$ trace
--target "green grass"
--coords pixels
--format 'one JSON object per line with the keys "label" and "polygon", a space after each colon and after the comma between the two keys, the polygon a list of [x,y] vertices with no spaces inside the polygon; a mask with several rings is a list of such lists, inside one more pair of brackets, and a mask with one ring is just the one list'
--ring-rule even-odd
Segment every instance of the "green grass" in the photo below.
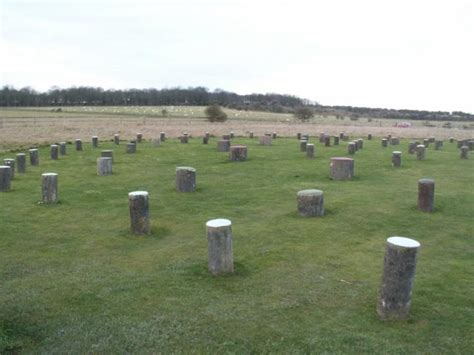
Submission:
{"label": "green grass", "polygon": [[[68,155],[55,162],[49,159],[49,147],[40,149],[40,167],[27,166],[27,174],[16,176],[10,192],[0,194],[0,352],[69,353],[225,353],[472,353],[473,296],[474,168],[473,160],[460,160],[455,144],[446,143],[443,151],[428,150],[425,162],[407,154],[407,140],[395,149],[381,149],[379,139],[365,142],[364,149],[355,154],[355,180],[339,183],[328,179],[329,157],[345,155],[345,145],[327,148],[316,142],[316,160],[306,160],[296,139],[276,139],[272,147],[259,146],[256,140],[237,138],[235,142],[249,145],[249,161],[230,163],[226,154],[216,152],[216,138],[207,146],[192,138],[187,146],[168,139],[159,149],[142,142],[136,155],[125,155],[125,143],[117,147],[103,141],[98,151],[85,144],[85,152],[77,152],[68,145]],[[421,242],[410,320],[402,322],[379,322],[375,312],[386,238],[395,235],[411,237]],[[205,221],[220,217],[233,220],[235,275],[213,278],[207,271],[207,245]],[[138,189],[150,192],[151,236],[137,237],[130,234],[127,193]],[[296,191],[313,187],[325,191],[325,218],[300,218],[296,212]],[[428,176],[436,180],[435,212],[430,214],[416,211],[417,179]],[[44,172],[59,172],[60,205],[40,205],[40,175]],[[179,193],[174,190],[175,166],[196,167],[198,190],[194,193]],[[114,176],[96,177],[94,163],[101,149],[115,149]],[[391,150],[403,150],[402,168],[391,167]],[[14,157],[12,152],[0,154],[0,158]]]}

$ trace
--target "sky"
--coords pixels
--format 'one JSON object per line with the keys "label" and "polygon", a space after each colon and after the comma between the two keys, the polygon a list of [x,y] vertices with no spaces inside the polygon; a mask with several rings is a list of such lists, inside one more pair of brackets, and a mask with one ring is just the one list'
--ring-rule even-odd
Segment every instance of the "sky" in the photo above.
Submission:
{"label": "sky", "polygon": [[54,86],[99,86],[107,89],[184,87],[203,86],[213,90],[217,88],[242,94],[268,92],[294,95],[324,104],[392,108],[474,112],[474,0],[271,0],[149,0],[0,0],[0,85],[12,85],[18,88],[28,86],[43,92]]}

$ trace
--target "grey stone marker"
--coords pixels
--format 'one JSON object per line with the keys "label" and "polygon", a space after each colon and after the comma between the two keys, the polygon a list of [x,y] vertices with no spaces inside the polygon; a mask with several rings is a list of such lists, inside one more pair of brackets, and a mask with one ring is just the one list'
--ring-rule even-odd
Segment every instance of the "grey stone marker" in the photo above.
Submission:
{"label": "grey stone marker", "polygon": [[325,133],[321,133],[319,136],[319,142],[321,143],[325,143],[325,137],[326,137]]}
{"label": "grey stone marker", "polygon": [[120,143],[120,135],[118,134],[114,134],[114,144],[119,145]]}
{"label": "grey stone marker", "polygon": [[231,145],[230,148],[229,159],[232,161],[243,161],[247,160],[247,146],[243,145]]}
{"label": "grey stone marker", "polygon": [[297,192],[297,203],[298,213],[302,216],[307,217],[324,216],[324,204],[323,191],[315,189],[308,189]]}
{"label": "grey stone marker", "polygon": [[302,152],[306,152],[307,146],[308,141],[306,140],[300,140],[300,151]]}
{"label": "grey stone marker", "polygon": [[392,154],[392,166],[395,167],[400,167],[401,165],[401,158],[402,152],[400,151],[393,151]]}
{"label": "grey stone marker", "polygon": [[383,274],[381,284],[379,297],[377,305],[377,313],[381,320],[404,320],[408,318],[411,303],[412,289],[415,276],[417,257],[420,246],[420,243],[412,239],[398,236],[394,236],[387,239],[386,250],[384,260]]}
{"label": "grey stone marker", "polygon": [[382,147],[387,147],[388,145],[388,139],[384,138],[381,140]]}
{"label": "grey stone marker", "polygon": [[331,158],[330,167],[330,178],[334,180],[351,180],[354,174],[354,159],[345,157],[335,157]]}
{"label": "grey stone marker", "polygon": [[82,146],[82,142],[81,139],[76,139],[75,142],[76,151],[81,151],[83,150]]}
{"label": "grey stone marker", "polygon": [[138,235],[144,235],[150,233],[149,211],[148,192],[144,191],[135,191],[128,194],[129,207],[131,227],[131,232]]}
{"label": "grey stone marker", "polygon": [[100,157],[98,158],[97,159],[97,175],[102,176],[112,175],[112,158],[108,157]]}
{"label": "grey stone marker", "polygon": [[11,168],[10,166],[2,165],[0,167],[0,191],[5,192],[10,190],[11,186],[11,171],[10,173]]}
{"label": "grey stone marker", "polygon": [[60,155],[66,155],[66,142],[60,142],[59,145],[59,151]]}
{"label": "grey stone marker", "polygon": [[390,138],[390,144],[393,145],[399,145],[400,141],[399,142],[399,138],[395,137],[391,137],[393,138]]}
{"label": "grey stone marker", "polygon": [[24,153],[17,153],[16,156],[17,172],[20,173],[26,173],[26,154]]}
{"label": "grey stone marker", "polygon": [[108,157],[112,158],[112,162],[113,160],[113,150],[102,150],[101,153],[101,157]]}
{"label": "grey stone marker", "polygon": [[408,149],[408,153],[410,154],[414,154],[416,150],[416,147],[417,145],[415,141],[413,141],[409,143]]}
{"label": "grey stone marker", "polygon": [[278,133],[274,132],[272,134],[272,139],[276,139],[277,138],[277,134]]}
{"label": "grey stone marker", "polygon": [[136,152],[136,147],[137,147],[136,143],[127,143],[126,151],[126,153],[131,154],[137,153]]}
{"label": "grey stone marker", "polygon": [[15,177],[15,159],[7,158],[5,159],[4,160],[4,166],[9,166],[11,167],[10,172],[10,177],[12,181]]}
{"label": "grey stone marker", "polygon": [[435,143],[435,150],[440,150],[443,146],[443,141],[439,140],[437,140],[433,143]]}
{"label": "grey stone marker", "polygon": [[372,134],[369,133],[367,137],[368,140],[372,140]]}
{"label": "grey stone marker", "polygon": [[339,145],[339,140],[340,140],[339,136],[335,136],[333,137],[334,143],[335,146]]}
{"label": "grey stone marker", "polygon": [[357,142],[357,150],[359,150],[363,149],[363,141],[364,143],[363,139],[359,139],[355,142]]}
{"label": "grey stone marker", "polygon": [[309,159],[313,159],[314,157],[315,148],[314,144],[307,143],[306,146],[306,157]]}
{"label": "grey stone marker", "polygon": [[301,140],[301,133],[298,132],[296,136],[297,140]]}
{"label": "grey stone marker", "polygon": [[184,136],[183,134],[180,138],[180,142],[183,144],[187,144],[188,142],[188,136],[186,133]]}
{"label": "grey stone marker", "polygon": [[466,145],[462,146],[460,152],[461,152],[460,154],[460,158],[463,159],[468,159],[468,154],[469,150],[468,146],[464,146]]}
{"label": "grey stone marker", "polygon": [[351,155],[355,154],[356,150],[356,143],[354,142],[349,142],[347,146],[348,152],[348,154],[352,154]]}
{"label": "grey stone marker", "polygon": [[155,147],[159,147],[160,145],[161,139],[159,138],[153,138],[151,141],[152,146]]}
{"label": "grey stone marker", "polygon": [[216,275],[231,273],[235,272],[234,271],[232,239],[232,234],[231,221],[227,219],[215,219],[207,221],[206,225],[208,244],[208,269],[211,274]]}
{"label": "grey stone marker", "polygon": [[98,136],[92,136],[92,146],[93,148],[97,148],[98,146]]}
{"label": "grey stone marker", "polygon": [[163,143],[166,139],[166,135],[165,132],[160,132],[160,139]]}
{"label": "grey stone marker", "polygon": [[59,198],[58,193],[58,173],[42,173],[42,202],[48,204],[52,204],[57,203]]}
{"label": "grey stone marker", "polygon": [[58,160],[59,156],[59,146],[54,144],[50,146],[50,156],[52,160]]}
{"label": "grey stone marker", "polygon": [[225,139],[224,139],[217,141],[217,151],[220,152],[229,152],[230,150],[230,141]]}
{"label": "grey stone marker", "polygon": [[266,146],[271,146],[272,144],[272,138],[271,136],[263,135],[265,136],[260,136],[260,144]]}
{"label": "grey stone marker", "polygon": [[202,142],[203,144],[207,145],[208,143],[209,137],[208,136],[204,136]]}
{"label": "grey stone marker", "polygon": [[418,145],[416,149],[416,156],[417,160],[424,160],[425,158],[425,146],[423,145]]}
{"label": "grey stone marker", "polygon": [[434,201],[435,181],[432,179],[420,179],[418,182],[418,209],[424,212],[432,212],[434,208]]}
{"label": "grey stone marker", "polygon": [[194,192],[196,188],[196,169],[189,167],[176,167],[176,176],[175,180],[176,186],[177,191],[182,192]]}
{"label": "grey stone marker", "polygon": [[141,143],[142,141],[143,136],[142,133],[137,133],[136,135],[136,139],[137,143]]}
{"label": "grey stone marker", "polygon": [[38,149],[34,148],[33,149],[29,149],[30,163],[30,165],[35,166],[39,165],[39,154]]}
{"label": "grey stone marker", "polygon": [[324,137],[324,143],[326,147],[330,147],[330,136],[326,135]]}

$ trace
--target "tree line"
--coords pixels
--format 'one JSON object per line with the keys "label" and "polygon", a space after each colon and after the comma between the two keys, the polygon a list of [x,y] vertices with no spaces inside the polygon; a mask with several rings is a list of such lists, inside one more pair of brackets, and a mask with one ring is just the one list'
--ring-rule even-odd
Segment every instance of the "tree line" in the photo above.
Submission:
{"label": "tree line", "polygon": [[241,95],[231,92],[218,89],[211,91],[204,87],[145,89],[108,90],[98,87],[77,87],[63,88],[53,87],[46,92],[38,92],[29,87],[18,89],[11,86],[3,86],[0,92],[0,106],[4,107],[95,106],[167,106],[178,105],[201,106],[218,105],[229,108],[280,113],[296,113],[303,108],[309,108],[312,114],[327,115],[335,115],[336,117],[356,119],[360,117],[375,118],[385,118],[401,120],[408,119],[418,120],[467,121],[474,121],[474,114],[458,111],[451,112],[443,111],[406,110],[345,106],[325,106],[313,101],[292,95],[285,95],[272,93]]}

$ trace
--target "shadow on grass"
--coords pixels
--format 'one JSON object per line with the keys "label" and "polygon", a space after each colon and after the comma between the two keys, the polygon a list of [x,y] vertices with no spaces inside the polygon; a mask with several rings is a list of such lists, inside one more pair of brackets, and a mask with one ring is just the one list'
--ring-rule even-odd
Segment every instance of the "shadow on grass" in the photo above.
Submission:
{"label": "shadow on grass", "polygon": [[171,230],[169,228],[161,226],[158,227],[152,226],[149,234],[135,234],[130,231],[130,229],[123,230],[119,233],[116,236],[123,237],[130,239],[146,239],[161,240],[170,235],[171,234]]}
{"label": "shadow on grass", "polygon": [[193,278],[206,279],[217,279],[244,278],[250,276],[252,272],[246,265],[240,262],[234,262],[234,272],[232,273],[217,275],[212,275],[208,270],[207,263],[198,263],[187,266],[185,271],[185,275]]}
{"label": "shadow on grass", "polygon": [[42,325],[35,316],[18,309],[18,307],[11,307],[8,309],[0,309],[0,353],[5,354],[17,354],[21,353],[23,348],[37,344],[42,340],[44,336],[42,333],[43,326]]}

